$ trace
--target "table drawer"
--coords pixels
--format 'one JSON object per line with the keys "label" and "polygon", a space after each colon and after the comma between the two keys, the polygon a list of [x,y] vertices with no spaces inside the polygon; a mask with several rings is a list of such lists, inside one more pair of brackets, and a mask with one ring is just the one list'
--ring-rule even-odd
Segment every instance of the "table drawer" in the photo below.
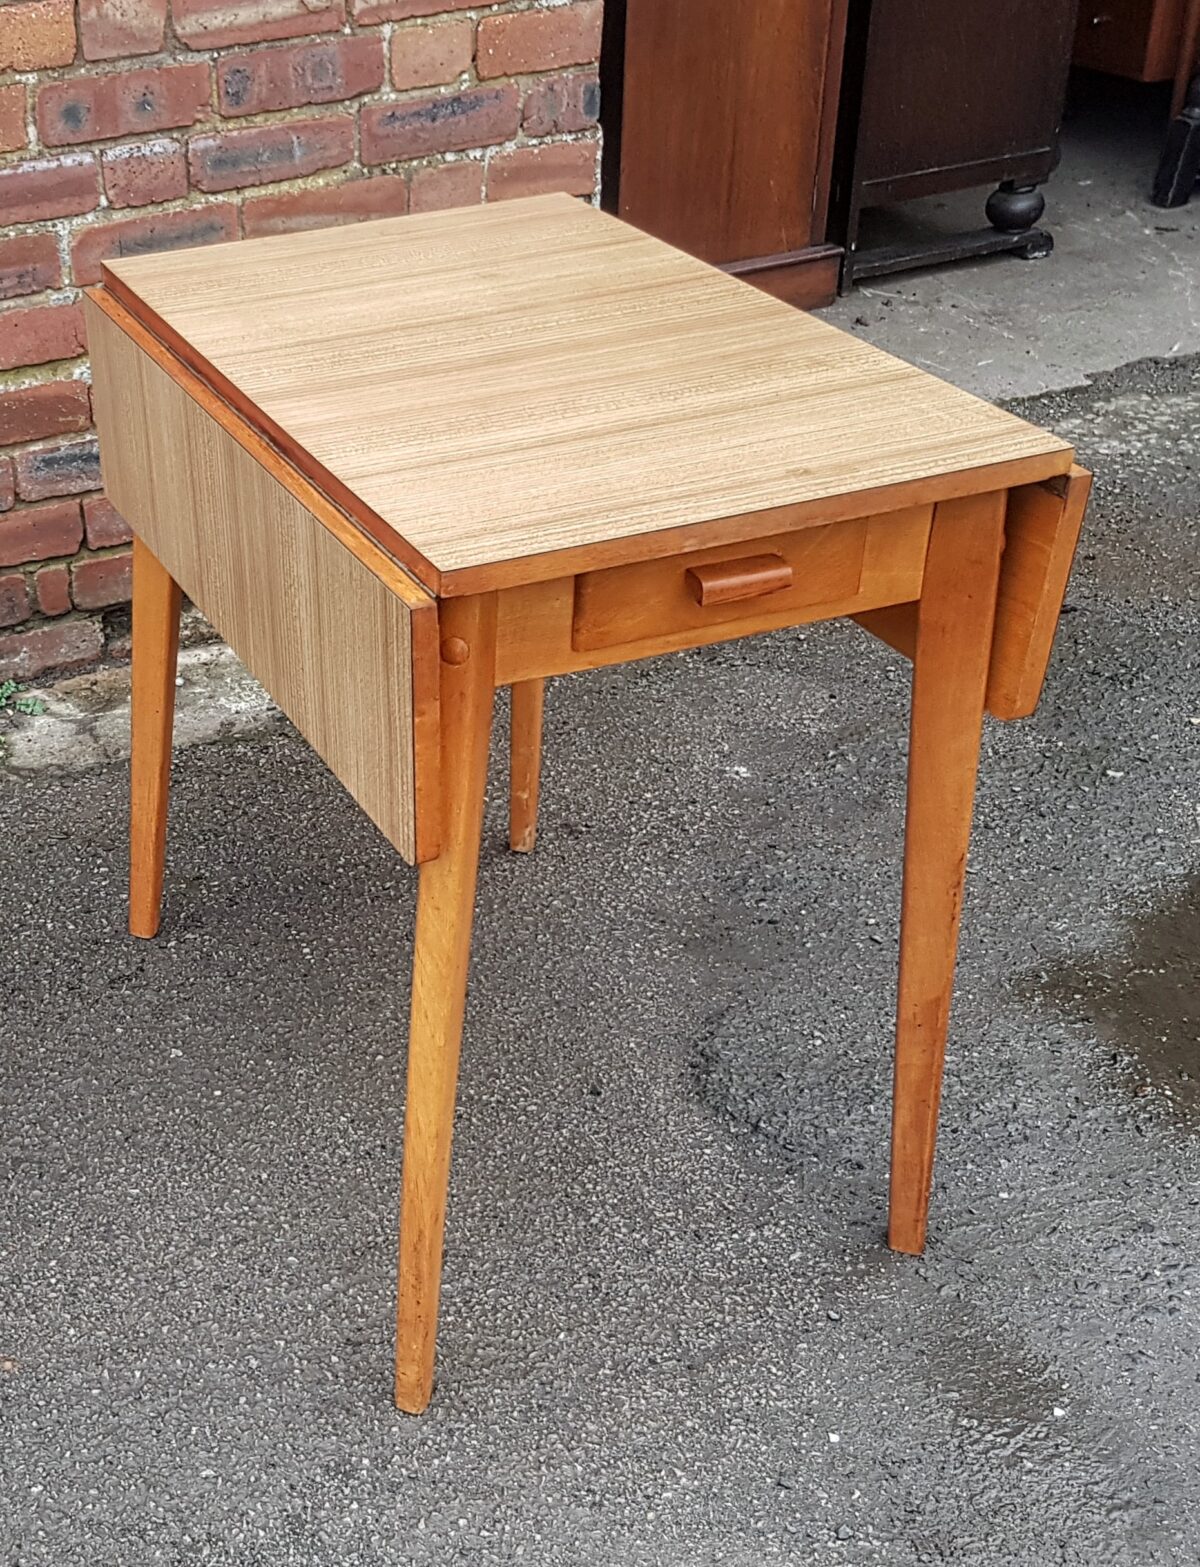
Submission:
{"label": "table drawer", "polygon": [[731,630],[741,623],[751,629],[810,618],[807,612],[829,609],[840,614],[857,605],[880,568],[891,587],[897,580],[919,592],[929,509],[918,508],[886,518],[867,518],[816,527],[583,574],[576,579],[571,645],[578,651],[627,646],[657,640],[680,646],[679,639],[704,641],[712,628]]}

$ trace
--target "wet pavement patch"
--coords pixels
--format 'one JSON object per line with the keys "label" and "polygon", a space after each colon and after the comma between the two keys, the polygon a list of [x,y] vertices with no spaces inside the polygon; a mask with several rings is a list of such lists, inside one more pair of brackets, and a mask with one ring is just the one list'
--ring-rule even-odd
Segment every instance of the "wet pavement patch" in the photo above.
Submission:
{"label": "wet pavement patch", "polygon": [[1038,978],[1035,991],[1066,1016],[1094,1028],[1099,1039],[1113,1047],[1113,1061],[1127,1090],[1140,1097],[1154,1096],[1171,1118],[1192,1131],[1200,1131],[1200,876],[1166,891],[1158,908],[1129,917],[1125,940],[1086,959],[1066,964]]}

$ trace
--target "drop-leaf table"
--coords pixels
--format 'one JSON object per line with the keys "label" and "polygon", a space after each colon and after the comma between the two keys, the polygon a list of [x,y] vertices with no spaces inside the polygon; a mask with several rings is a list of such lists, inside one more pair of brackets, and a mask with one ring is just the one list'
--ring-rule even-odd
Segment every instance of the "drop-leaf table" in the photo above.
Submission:
{"label": "drop-leaf table", "polygon": [[451,1139],[493,700],[496,686],[513,687],[511,844],[533,847],[545,678],[826,619],[849,616],[914,660],[888,1240],[907,1253],[923,1248],[982,716],[1026,716],[1038,700],[1089,488],[1068,444],[563,195],[110,262],[87,303],[105,486],[134,531],[131,932],[150,938],[160,922],[180,593],[196,602],[401,855],[419,868],[402,1184],[395,1398],[402,1410],[422,1411],[431,1395]]}

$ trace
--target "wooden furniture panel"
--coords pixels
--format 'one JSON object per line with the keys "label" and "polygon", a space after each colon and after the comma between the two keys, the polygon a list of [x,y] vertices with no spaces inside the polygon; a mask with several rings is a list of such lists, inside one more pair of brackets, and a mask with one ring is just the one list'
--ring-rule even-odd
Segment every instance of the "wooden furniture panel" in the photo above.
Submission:
{"label": "wooden furniture panel", "polygon": [[[1091,474],[1076,465],[1066,478],[1014,490],[1009,494],[995,625],[986,694],[987,708],[998,719],[1017,719],[1034,713],[1042,690],[1091,487]],[[918,605],[914,602],[854,614],[860,625],[911,659],[917,642]]]}
{"label": "wooden furniture panel", "polygon": [[619,216],[696,256],[720,264],[791,252],[822,242],[832,124],[825,121],[828,105],[836,102],[837,80],[828,68],[843,10],[831,0],[760,0],[751,8],[721,0],[625,0]]}
{"label": "wooden furniture panel", "polygon": [[[658,635],[734,625],[761,612],[784,612],[853,597],[859,588],[865,550],[866,524],[863,520],[804,530],[757,541],[748,546],[730,545],[583,575],[577,577],[572,642],[580,650],[621,645]],[[714,569],[721,566],[727,569],[723,587]],[[738,581],[727,573],[737,571]]]}
{"label": "wooden furniture panel", "polygon": [[1044,179],[1053,165],[1070,52],[1075,0],[1006,0],[1002,40],[998,38],[996,8],[975,0],[926,0],[918,7],[905,0],[871,0],[867,68],[858,127],[856,178],[881,199],[928,193],[994,178]]}
{"label": "wooden furniture panel", "polygon": [[779,256],[759,257],[723,266],[727,273],[796,308],[810,310],[831,304],[836,297],[843,260],[843,249],[837,245],[814,245],[799,251]]}
{"label": "wooden furniture panel", "polygon": [[780,506],[859,516],[978,490],[983,466],[996,489],[1066,471],[1072,456],[1067,443],[732,279],[564,195],[244,242],[227,248],[163,253],[105,263],[111,289],[155,334],[431,589],[445,597],[672,552],[684,546],[674,530],[717,523],[727,539],[780,530],[736,519]]}
{"label": "wooden furniture panel", "polygon": [[[365,563],[91,299],[87,301],[88,329],[106,491],[135,532],[238,654],[372,820],[411,864],[437,854],[439,832],[429,770],[437,751],[427,743],[436,724],[436,604],[373,546]],[[416,730],[420,729],[426,797],[418,811]]]}
{"label": "wooden furniture panel", "polygon": [[1175,74],[1187,0],[1081,0],[1074,43],[1074,62],[1078,65],[1144,82],[1170,80]]}

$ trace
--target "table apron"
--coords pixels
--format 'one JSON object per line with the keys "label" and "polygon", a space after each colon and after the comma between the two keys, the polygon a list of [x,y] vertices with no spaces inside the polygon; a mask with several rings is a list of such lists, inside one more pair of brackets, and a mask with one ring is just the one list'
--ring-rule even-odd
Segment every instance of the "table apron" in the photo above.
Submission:
{"label": "table apron", "polygon": [[[845,617],[880,606],[909,602],[919,597],[933,508],[925,504],[889,514],[728,545],[502,590],[498,594],[496,684],[598,668],[822,620]],[[689,574],[699,565],[769,557],[796,564],[794,580],[782,590],[705,607],[697,602]]]}

